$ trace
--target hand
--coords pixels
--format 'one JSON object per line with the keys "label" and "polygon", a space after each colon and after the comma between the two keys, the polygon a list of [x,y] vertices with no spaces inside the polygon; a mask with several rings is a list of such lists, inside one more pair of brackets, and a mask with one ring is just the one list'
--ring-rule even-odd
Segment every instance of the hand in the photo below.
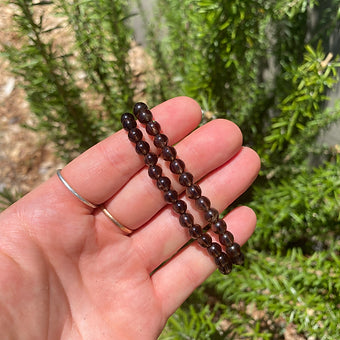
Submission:
{"label": "hand", "polygon": [[[104,204],[114,217],[135,232],[127,236],[98,209],[92,209],[79,200],[54,176],[3,212],[0,216],[0,326],[3,339],[125,339],[155,339],[161,332],[168,318],[183,302],[216,268],[212,257],[194,242],[174,256],[171,260],[150,276],[156,268],[180,249],[189,240],[188,231],[179,225],[178,217],[164,201],[161,193],[148,175],[142,157],[137,155],[124,130],[120,130],[75,159],[62,170],[63,178],[83,197],[95,204]],[[201,112],[197,103],[187,97],[178,97],[153,108],[153,114],[172,144],[179,142],[176,146],[178,157],[184,160],[186,167],[200,184],[203,194],[211,200],[213,206],[221,212],[251,185],[259,170],[259,159],[256,153],[250,149],[242,146],[242,135],[236,125],[226,120],[214,120],[191,133],[197,126],[201,118]],[[244,244],[253,232],[256,222],[255,214],[248,207],[239,207],[224,218],[237,243]],[[198,213],[188,204],[189,210],[195,217],[195,221],[204,225]],[[172,180],[174,188],[181,191],[181,186]]]}

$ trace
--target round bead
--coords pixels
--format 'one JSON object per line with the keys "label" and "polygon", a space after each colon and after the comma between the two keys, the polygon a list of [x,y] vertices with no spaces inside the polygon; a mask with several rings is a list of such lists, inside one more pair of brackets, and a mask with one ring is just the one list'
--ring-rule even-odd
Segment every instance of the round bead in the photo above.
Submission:
{"label": "round bead", "polygon": [[241,249],[239,244],[238,243],[234,243],[231,245],[226,247],[226,251],[229,256],[233,258],[234,257],[239,256],[241,253]]}
{"label": "round bead", "polygon": [[134,106],[133,111],[134,115],[137,117],[140,111],[145,110],[149,109],[148,108],[148,107],[145,103],[141,102],[137,102]]}
{"label": "round bead", "polygon": [[192,199],[196,199],[200,197],[201,195],[201,189],[199,185],[195,184],[192,185],[186,189],[186,191],[188,198]]}
{"label": "round bead", "polygon": [[154,138],[154,145],[158,148],[162,148],[166,146],[168,142],[168,137],[166,135],[162,134],[157,134]]}
{"label": "round bead", "polygon": [[173,173],[178,174],[182,174],[185,168],[185,163],[180,159],[176,159],[172,161],[171,161],[170,165],[170,169]]}
{"label": "round bead", "polygon": [[162,170],[160,166],[156,165],[151,165],[150,167],[149,165],[148,171],[149,177],[153,179],[158,179],[162,174]]}
{"label": "round bead", "polygon": [[157,163],[158,157],[155,153],[151,152],[150,152],[146,154],[144,158],[144,161],[146,165],[155,165]]}
{"label": "round bead", "polygon": [[178,197],[178,193],[174,190],[168,190],[166,193],[165,191],[164,198],[167,203],[173,203],[177,201]]}
{"label": "round bead", "polygon": [[218,267],[223,267],[227,265],[232,263],[230,259],[225,252],[221,252],[221,254],[219,256],[215,257],[215,262]]}
{"label": "round bead", "polygon": [[222,250],[221,246],[217,243],[216,242],[212,242],[212,243],[207,249],[209,254],[216,258],[217,257],[221,254]]}
{"label": "round bead", "polygon": [[202,229],[200,225],[196,224],[192,225],[194,226],[189,227],[189,232],[190,236],[194,239],[196,239],[202,236]]}
{"label": "round bead", "polygon": [[187,205],[185,201],[181,200],[177,200],[174,204],[173,202],[173,209],[176,213],[181,214],[185,213],[187,209]]}
{"label": "round bead", "polygon": [[221,244],[226,246],[228,247],[232,245],[234,241],[234,237],[233,234],[228,231],[223,232],[225,233],[219,235],[219,240]]}
{"label": "round bead", "polygon": [[210,235],[206,233],[204,234],[197,240],[200,245],[205,248],[207,248],[211,246],[212,244],[212,239]]}
{"label": "round bead", "polygon": [[226,223],[223,219],[219,219],[214,223],[212,225],[212,229],[214,233],[219,234],[224,234],[226,231],[227,227]]}
{"label": "round bead", "polygon": [[138,141],[135,148],[137,153],[142,155],[146,155],[150,150],[150,147],[148,143],[144,141]]}
{"label": "round bead", "polygon": [[197,198],[195,202],[196,207],[200,210],[204,211],[208,211],[210,209],[210,205],[211,205],[210,201],[207,197],[203,196],[202,196],[198,198]]}
{"label": "round bead", "polygon": [[121,117],[121,121],[124,129],[128,131],[136,127],[137,125],[135,120],[132,114],[130,113],[124,113]]}
{"label": "round bead", "polygon": [[151,121],[146,124],[146,130],[148,134],[154,136],[160,133],[161,128],[159,123],[156,121]]}
{"label": "round bead", "polygon": [[243,265],[244,263],[244,257],[243,253],[239,253],[241,254],[237,256],[232,258],[232,262],[237,265]]}
{"label": "round bead", "polygon": [[122,114],[121,117],[121,123],[123,123],[123,121],[128,120],[135,120],[134,116],[130,113],[127,112],[127,113]]}
{"label": "round bead", "polygon": [[190,187],[193,183],[193,175],[191,173],[187,172],[183,172],[179,177],[179,181],[182,186]]}
{"label": "round bead", "polygon": [[218,220],[219,216],[219,212],[214,208],[210,208],[209,210],[205,212],[204,216],[207,222],[208,221],[210,223],[214,223]]}
{"label": "round bead", "polygon": [[140,110],[137,116],[137,119],[143,124],[145,124],[153,120],[152,112],[150,110],[146,109],[147,110]]}
{"label": "round bead", "polygon": [[180,215],[179,220],[180,224],[184,227],[189,228],[193,225],[194,221],[194,220],[193,216],[189,213],[184,213]]}
{"label": "round bead", "polygon": [[164,146],[162,150],[162,155],[164,159],[164,160],[169,161],[173,161],[176,157],[177,153],[174,147],[170,146]]}
{"label": "round bead", "polygon": [[128,137],[130,141],[135,143],[143,139],[143,134],[141,130],[137,128],[131,128],[128,133]]}
{"label": "round bead", "polygon": [[223,266],[219,266],[218,269],[221,273],[225,275],[229,274],[232,270],[232,263],[230,263],[226,264],[226,265],[222,267]]}
{"label": "round bead", "polygon": [[159,189],[166,192],[167,191],[170,189],[171,183],[170,179],[169,178],[165,176],[160,176],[157,181],[157,185],[158,189]]}

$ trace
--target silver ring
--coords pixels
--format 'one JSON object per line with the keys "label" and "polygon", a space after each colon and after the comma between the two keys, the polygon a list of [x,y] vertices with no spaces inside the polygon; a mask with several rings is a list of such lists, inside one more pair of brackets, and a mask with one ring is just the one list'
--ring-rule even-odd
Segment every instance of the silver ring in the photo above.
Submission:
{"label": "silver ring", "polygon": [[74,195],[82,202],[88,206],[95,209],[100,208],[107,217],[117,226],[124,232],[127,234],[133,233],[131,232],[133,231],[129,229],[123,225],[117,220],[113,217],[111,213],[102,205],[96,205],[90,202],[78,194],[69,184],[64,178],[61,173],[61,169],[58,169],[57,172],[58,177],[60,180],[70,192]]}

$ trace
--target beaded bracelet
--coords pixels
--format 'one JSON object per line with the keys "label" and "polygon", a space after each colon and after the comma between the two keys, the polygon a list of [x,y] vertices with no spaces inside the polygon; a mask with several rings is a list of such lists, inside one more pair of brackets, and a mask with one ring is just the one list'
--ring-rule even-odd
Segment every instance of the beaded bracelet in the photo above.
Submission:
{"label": "beaded bracelet", "polygon": [[[153,120],[153,116],[146,104],[140,102],[135,105],[133,110],[134,114],[140,123],[144,124],[146,131],[149,135],[154,137],[153,143],[157,148],[162,149],[160,153],[165,161],[170,162],[170,171],[175,174],[179,175],[178,181],[186,190],[186,194],[189,199],[195,200],[195,206],[200,210],[204,212],[204,217],[208,224],[203,229],[199,224],[195,224],[193,216],[187,210],[187,205],[184,200],[178,199],[178,192],[171,187],[171,180],[167,177],[162,175],[162,169],[157,163],[158,159],[158,155],[150,151],[150,145],[144,140],[142,131],[138,129],[134,116],[130,113],[122,114],[121,121],[124,128],[128,133],[128,137],[131,142],[135,143],[135,149],[137,153],[144,156],[144,161],[148,168],[149,177],[156,181],[157,187],[164,192],[164,198],[166,202],[172,204],[172,208],[179,216],[179,222],[183,227],[188,228],[191,237],[197,240],[198,244],[207,249],[208,253],[213,257],[218,268],[222,274],[227,274],[231,272],[232,268],[232,264],[243,264],[244,258],[239,245],[234,241],[234,237],[227,229],[225,221],[219,218],[219,214],[217,210],[211,207],[210,201],[206,196],[202,196],[202,192],[200,186],[194,183],[193,175],[189,172],[185,171],[185,163],[180,159],[176,158],[177,153],[174,147],[168,145],[168,140],[167,136],[161,133],[161,128],[158,122]],[[219,241],[226,248],[224,253],[220,244],[212,241],[211,235],[204,232],[211,228],[215,233],[219,235]]]}

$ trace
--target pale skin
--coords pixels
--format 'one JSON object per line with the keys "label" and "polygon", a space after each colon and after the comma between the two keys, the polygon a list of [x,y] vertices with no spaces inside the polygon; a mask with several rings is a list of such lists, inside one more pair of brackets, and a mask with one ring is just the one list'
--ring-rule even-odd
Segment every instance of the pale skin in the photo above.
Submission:
{"label": "pale skin", "polygon": [[[2,339],[78,339],[156,339],[161,332],[168,318],[203,281],[217,269],[212,257],[202,248],[195,243],[176,253],[189,239],[188,231],[179,225],[178,217],[164,201],[161,193],[147,174],[142,157],[136,154],[133,144],[128,140],[126,131],[121,130],[90,149],[67,165],[62,171],[64,177],[78,193],[94,204],[103,204],[122,223],[134,231],[128,237],[104,215],[101,210],[88,207],[69,192],[55,175],[2,213],[0,219],[0,326]],[[235,124],[226,120],[215,120],[194,131],[201,119],[201,110],[196,102],[186,97],[178,97],[161,104],[151,111],[172,144],[179,142],[176,146],[178,157],[182,159],[215,208],[222,211],[250,186],[258,174],[260,163],[259,158],[253,150],[242,146],[242,134]],[[246,207],[239,207],[225,217],[229,230],[234,234],[236,243],[244,244],[254,231],[256,220],[254,212]],[[204,225],[201,215],[193,207],[190,200],[186,200],[196,222]],[[156,272],[150,275],[158,266],[175,254],[177,254]],[[173,181],[173,188],[182,192],[181,186]]]}

